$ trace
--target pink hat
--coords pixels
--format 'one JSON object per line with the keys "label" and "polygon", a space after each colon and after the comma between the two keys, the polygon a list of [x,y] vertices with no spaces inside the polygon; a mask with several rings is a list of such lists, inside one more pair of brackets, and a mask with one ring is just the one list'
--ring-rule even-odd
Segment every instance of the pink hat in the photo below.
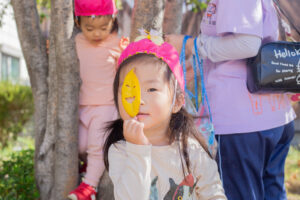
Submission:
{"label": "pink hat", "polygon": [[75,16],[89,16],[96,15],[94,16],[103,15],[112,15],[116,13],[117,11],[114,0],[75,0],[74,4],[75,8]]}
{"label": "pink hat", "polygon": [[161,59],[168,64],[183,92],[184,92],[184,79],[182,67],[181,67],[178,53],[174,47],[168,43],[164,42],[160,45],[158,45],[153,42],[149,39],[143,39],[138,41],[130,43],[127,47],[122,53],[118,61],[118,67],[125,60],[130,57],[137,54],[141,53],[152,54]]}

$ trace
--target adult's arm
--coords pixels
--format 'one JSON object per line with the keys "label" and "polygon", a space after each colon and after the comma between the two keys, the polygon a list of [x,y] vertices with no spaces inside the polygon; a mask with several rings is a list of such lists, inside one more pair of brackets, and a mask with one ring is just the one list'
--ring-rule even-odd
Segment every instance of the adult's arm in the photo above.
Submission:
{"label": "adult's arm", "polygon": [[234,33],[236,34],[228,34],[224,36],[208,36],[203,34],[199,35],[197,39],[198,51],[202,58],[207,58],[213,62],[219,62],[223,61],[243,59],[255,56],[258,52],[261,44],[261,38],[257,36],[253,35],[245,34],[240,34]]}

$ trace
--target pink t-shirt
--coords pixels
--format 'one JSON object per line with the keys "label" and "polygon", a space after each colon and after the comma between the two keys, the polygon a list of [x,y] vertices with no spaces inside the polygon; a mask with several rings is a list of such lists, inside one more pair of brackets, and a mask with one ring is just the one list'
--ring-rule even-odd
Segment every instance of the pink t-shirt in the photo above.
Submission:
{"label": "pink t-shirt", "polygon": [[[205,81],[212,113],[213,122],[215,127],[216,134],[227,134],[252,132],[274,128],[289,123],[295,118],[295,114],[290,104],[289,98],[283,94],[274,94],[258,95],[250,94],[247,89],[246,82],[247,73],[246,70],[246,60],[233,60],[215,63],[207,59],[204,61]],[[241,1],[235,0],[212,0],[209,4],[206,12],[201,23],[201,30],[204,35],[220,36],[232,33],[238,33],[255,35],[261,37],[264,42],[276,40],[278,35],[277,25],[278,25],[277,17],[271,0],[245,0]]]}
{"label": "pink t-shirt", "polygon": [[120,40],[116,34],[111,34],[107,39],[96,46],[89,43],[82,33],[79,33],[75,39],[77,52],[80,64],[80,75],[82,82],[80,90],[80,105],[113,105],[113,83],[116,71],[117,61],[121,53],[121,49],[119,44]]}

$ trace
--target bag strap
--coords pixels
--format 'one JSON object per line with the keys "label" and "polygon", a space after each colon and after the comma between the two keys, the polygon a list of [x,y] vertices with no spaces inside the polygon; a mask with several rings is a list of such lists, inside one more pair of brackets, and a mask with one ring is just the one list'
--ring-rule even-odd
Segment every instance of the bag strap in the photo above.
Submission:
{"label": "bag strap", "polygon": [[278,13],[281,13],[288,21],[290,25],[294,28],[296,32],[300,35],[300,31],[298,29],[294,24],[291,19],[281,7],[279,1],[280,0],[273,0],[274,4],[278,14],[279,14],[280,19],[281,17],[282,16]]}

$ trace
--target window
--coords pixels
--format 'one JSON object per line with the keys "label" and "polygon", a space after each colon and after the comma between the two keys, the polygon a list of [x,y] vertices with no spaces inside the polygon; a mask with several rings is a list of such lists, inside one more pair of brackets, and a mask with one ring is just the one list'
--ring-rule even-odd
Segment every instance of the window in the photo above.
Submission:
{"label": "window", "polygon": [[2,52],[1,61],[1,81],[10,81],[15,83],[19,81],[20,77],[20,62],[18,58],[4,54]]}

